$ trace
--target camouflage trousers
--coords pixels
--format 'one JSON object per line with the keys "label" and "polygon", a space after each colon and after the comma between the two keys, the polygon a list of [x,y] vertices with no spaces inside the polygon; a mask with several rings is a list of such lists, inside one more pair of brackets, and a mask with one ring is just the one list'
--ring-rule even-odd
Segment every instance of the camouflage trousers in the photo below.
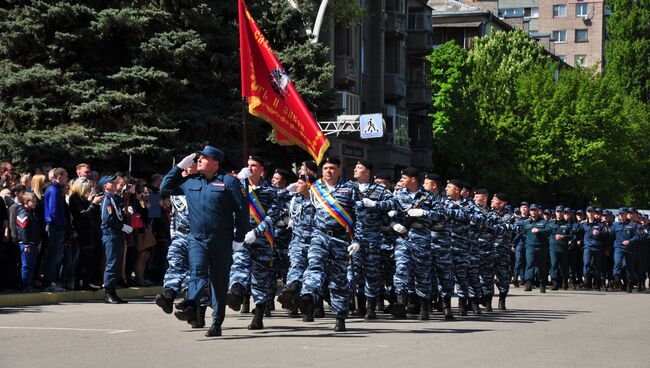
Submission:
{"label": "camouflage trousers", "polygon": [[245,243],[242,249],[233,254],[233,262],[230,272],[230,280],[229,287],[232,287],[236,282],[252,293],[253,299],[255,304],[261,304],[266,302],[270,296],[270,290],[272,271],[272,250],[266,238],[262,237],[257,239],[251,244]]}

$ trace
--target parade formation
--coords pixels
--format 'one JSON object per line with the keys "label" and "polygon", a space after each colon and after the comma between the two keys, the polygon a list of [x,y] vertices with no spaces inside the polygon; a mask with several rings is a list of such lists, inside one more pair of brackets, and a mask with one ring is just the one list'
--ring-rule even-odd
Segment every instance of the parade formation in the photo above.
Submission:
{"label": "parade formation", "polygon": [[[213,311],[212,325],[205,336],[220,336],[226,306],[236,311],[254,313],[249,330],[264,329],[263,320],[275,310],[275,298],[290,317],[302,314],[305,324],[325,316],[325,303],[335,317],[335,332],[346,331],[345,319],[351,314],[370,320],[381,318],[404,319],[413,314],[423,322],[439,311],[446,321],[473,313],[492,312],[496,286],[499,310],[505,310],[510,285],[546,293],[550,277],[551,290],[567,289],[644,291],[648,267],[648,218],[631,208],[620,208],[615,213],[590,206],[578,211],[559,205],[552,210],[524,202],[514,207],[505,193],[476,189],[457,179],[442,180],[439,175],[406,168],[393,186],[389,178],[373,175],[373,164],[362,159],[356,164],[352,181],[341,177],[341,161],[327,155],[319,168],[314,161],[303,161],[295,181],[291,172],[276,169],[270,183],[266,181],[268,164],[261,156],[249,156],[248,165],[238,173],[226,173],[220,166],[224,153],[210,145],[201,151],[186,157],[165,176],[160,189],[173,195],[171,238],[163,293],[156,297],[156,304],[169,314],[173,312],[175,299],[180,298],[173,315],[197,328],[205,326],[205,310],[210,298]],[[452,296],[457,295],[457,314],[452,309]]]}

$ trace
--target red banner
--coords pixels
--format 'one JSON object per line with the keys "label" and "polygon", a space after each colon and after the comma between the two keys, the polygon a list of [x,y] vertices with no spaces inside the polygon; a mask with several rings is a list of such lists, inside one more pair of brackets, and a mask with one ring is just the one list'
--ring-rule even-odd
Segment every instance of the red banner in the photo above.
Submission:
{"label": "red banner", "polygon": [[268,42],[251,16],[246,5],[243,0],[239,0],[239,23],[241,66],[242,97],[246,97],[249,108],[249,113],[266,121],[274,127],[278,143],[286,145],[297,145],[308,152],[319,164],[329,146],[329,141],[325,136],[281,65],[275,56]]}

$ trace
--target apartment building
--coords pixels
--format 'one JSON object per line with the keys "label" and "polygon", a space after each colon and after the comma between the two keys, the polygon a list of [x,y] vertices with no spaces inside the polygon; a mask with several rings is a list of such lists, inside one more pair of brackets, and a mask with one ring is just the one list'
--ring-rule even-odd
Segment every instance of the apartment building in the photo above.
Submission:
{"label": "apartment building", "polygon": [[361,140],[357,133],[330,137],[331,153],[341,157],[345,176],[351,177],[354,166],[359,159],[367,159],[374,163],[376,174],[387,174],[398,179],[401,168],[415,166],[423,170],[433,169],[431,120],[427,117],[431,103],[431,88],[429,84],[429,69],[424,58],[432,51],[433,41],[431,10],[426,4],[426,0],[359,0],[367,15],[358,25],[346,28],[332,22],[323,30],[321,40],[330,47],[330,60],[335,66],[333,86],[337,92],[337,106],[340,115],[382,113],[386,124],[384,138]]}
{"label": "apartment building", "polygon": [[505,21],[514,27],[526,31],[549,51],[557,56],[571,66],[595,67],[602,69],[604,62],[605,22],[607,13],[604,0],[486,0],[462,0],[465,4],[495,12]]}

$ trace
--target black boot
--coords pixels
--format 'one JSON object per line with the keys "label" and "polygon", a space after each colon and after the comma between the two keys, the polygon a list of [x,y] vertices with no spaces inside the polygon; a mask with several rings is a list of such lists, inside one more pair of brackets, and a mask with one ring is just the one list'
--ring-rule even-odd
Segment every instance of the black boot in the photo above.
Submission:
{"label": "black boot", "polygon": [[105,297],[104,299],[105,303],[112,304],[123,304],[128,303],[127,301],[120,298],[117,294],[115,289],[113,288],[106,288],[105,291]]}
{"label": "black boot", "polygon": [[406,313],[409,314],[419,314],[420,310],[419,311],[420,306],[419,299],[416,294],[408,294],[407,302],[406,307]]}
{"label": "black boot", "polygon": [[498,309],[501,310],[506,310],[506,300],[507,294],[503,293],[500,293],[499,296]]}
{"label": "black boot", "polygon": [[552,282],[552,286],[551,290],[553,290],[554,291],[559,289],[559,287],[556,279],[553,279]]}
{"label": "black boot", "polygon": [[336,319],[336,323],[334,329],[335,332],[345,332],[346,330],[345,322],[345,318],[337,317]]}
{"label": "black boot", "polygon": [[[189,300],[182,305],[184,308],[178,310],[174,312],[174,316],[178,319],[182,321],[186,321],[191,324],[195,322],[198,314],[196,304],[194,300]],[[177,307],[181,304],[179,303]]]}
{"label": "black boot", "polygon": [[532,283],[530,280],[526,282],[526,287],[525,285],[524,291],[532,291]]}
{"label": "black boot", "polygon": [[226,302],[229,307],[235,311],[240,311],[243,300],[244,299],[245,291],[241,285],[236,282],[230,289],[227,294],[227,300]]}
{"label": "black boot", "polygon": [[266,304],[266,308],[265,310],[264,317],[271,317],[271,310],[274,310],[274,303],[273,299],[269,299]]}
{"label": "black boot", "polygon": [[493,299],[493,295],[489,295],[491,296],[486,296],[484,299],[485,303],[484,301],[485,311],[487,312],[491,312],[493,311],[492,304]]}
{"label": "black boot", "polygon": [[433,304],[432,302],[432,309],[438,312],[442,313],[443,311],[444,306],[444,302],[440,300],[436,300]]}
{"label": "black boot", "polygon": [[301,310],[304,315],[303,320],[303,322],[313,322],[314,320],[314,305],[313,296],[309,295],[302,296]]}
{"label": "black boot", "polygon": [[314,318],[324,318],[325,316],[324,307],[324,303],[323,298],[318,298],[318,299],[314,306],[314,315],[313,313]]}
{"label": "black boot", "polygon": [[568,280],[563,280],[562,287],[563,290],[568,290],[569,286],[568,285]]}
{"label": "black boot", "polygon": [[255,304],[255,313],[252,321],[251,324],[249,324],[247,328],[250,330],[259,330],[264,328],[263,323],[264,314],[267,306],[266,303]]}
{"label": "black boot", "polygon": [[385,307],[383,295],[379,295],[377,298],[377,304],[376,311],[384,312],[385,311]]}
{"label": "black boot", "polygon": [[368,298],[367,303],[366,313],[364,317],[365,320],[373,320],[377,319],[377,316],[375,311],[377,303],[377,299],[373,298]]}
{"label": "black boot", "polygon": [[362,317],[366,315],[366,298],[364,294],[361,294],[356,296],[356,308],[353,314],[355,316],[360,316]]}
{"label": "black boot", "polygon": [[454,318],[454,316],[451,307],[451,298],[446,298],[448,299],[444,299],[443,304],[443,312],[445,320],[453,320]]}
{"label": "black boot", "polygon": [[629,281],[628,280],[626,289],[627,293],[632,293],[633,289],[633,283]]}
{"label": "black boot", "polygon": [[477,315],[481,315],[481,311],[477,298],[470,298],[470,305],[473,313]]}
{"label": "black boot", "polygon": [[429,298],[421,298],[420,303],[420,309],[419,320],[420,320],[424,321],[429,320],[429,312],[430,302]]}
{"label": "black boot", "polygon": [[250,301],[251,295],[249,294],[245,294],[242,302],[241,309],[241,314],[245,314],[252,313],[252,311],[250,309]]}
{"label": "black boot", "polygon": [[168,289],[164,289],[162,294],[157,294],[155,297],[155,303],[167,314],[171,314],[173,311],[173,303],[176,296],[176,292],[172,290]]}
{"label": "black boot", "polygon": [[393,319],[402,319],[406,318],[406,312],[405,305],[407,297],[406,294],[401,294],[396,297],[396,299],[395,303],[392,308],[391,313]]}
{"label": "black boot", "polygon": [[213,324],[210,328],[205,334],[206,337],[214,337],[221,336],[222,334],[221,325],[219,324]]}
{"label": "black boot", "polygon": [[516,288],[518,288],[520,285],[518,277],[515,277],[513,282],[513,286]]}
{"label": "black boot", "polygon": [[587,290],[592,290],[592,280],[590,276],[589,278],[587,278],[584,284],[584,289]]}
{"label": "black boot", "polygon": [[459,298],[459,314],[462,316],[467,316],[468,313],[467,308],[467,298]]}
{"label": "black boot", "polygon": [[280,302],[283,308],[288,309],[295,297],[300,291],[300,283],[294,280],[288,287],[284,289],[278,297],[278,302]]}
{"label": "black boot", "polygon": [[191,323],[191,327],[194,328],[203,328],[205,325],[205,318],[206,306],[201,306],[201,307],[197,309],[197,316],[195,321]]}
{"label": "black boot", "polygon": [[543,282],[541,285],[540,283],[540,293],[546,293],[546,286]]}

